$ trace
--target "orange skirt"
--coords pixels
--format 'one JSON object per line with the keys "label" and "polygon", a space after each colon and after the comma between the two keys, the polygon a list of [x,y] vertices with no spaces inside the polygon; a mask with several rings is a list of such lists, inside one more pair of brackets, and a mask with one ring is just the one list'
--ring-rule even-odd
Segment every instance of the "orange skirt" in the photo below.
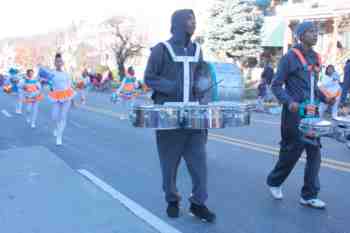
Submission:
{"label": "orange skirt", "polygon": [[335,98],[340,96],[342,94],[340,93],[342,92],[338,91],[334,93],[333,93],[322,87],[319,88],[320,90],[326,97],[331,98]]}
{"label": "orange skirt", "polygon": [[49,93],[48,95],[51,100],[56,102],[59,101],[66,101],[71,100],[74,96],[74,92],[72,88],[68,88],[70,89],[62,90],[58,90],[50,92]]}

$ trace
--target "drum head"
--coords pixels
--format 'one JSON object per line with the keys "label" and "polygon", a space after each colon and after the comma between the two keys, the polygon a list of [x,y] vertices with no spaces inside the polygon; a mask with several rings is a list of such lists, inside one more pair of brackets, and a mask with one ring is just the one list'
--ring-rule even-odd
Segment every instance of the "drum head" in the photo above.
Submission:
{"label": "drum head", "polygon": [[134,105],[133,108],[136,109],[153,109],[157,106],[156,105],[150,104],[148,105]]}
{"label": "drum head", "polygon": [[209,103],[209,106],[218,106],[224,108],[229,108],[238,111],[246,111],[252,108],[252,105],[250,104],[240,102],[226,101],[216,101],[218,102],[213,102]]}
{"label": "drum head", "polygon": [[332,123],[329,121],[323,120],[319,118],[305,118],[301,120],[301,124],[306,125],[322,127],[328,127],[332,126]]}
{"label": "drum head", "polygon": [[339,117],[335,117],[334,120],[335,122],[344,124],[349,125],[350,125],[350,118],[349,116],[345,117],[343,117],[337,116]]}

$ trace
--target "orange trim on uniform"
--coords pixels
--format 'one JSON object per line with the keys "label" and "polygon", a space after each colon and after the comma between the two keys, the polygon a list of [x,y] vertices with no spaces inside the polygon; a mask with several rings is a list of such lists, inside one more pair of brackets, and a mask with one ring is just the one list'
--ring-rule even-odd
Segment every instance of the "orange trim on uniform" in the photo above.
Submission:
{"label": "orange trim on uniform", "polygon": [[26,84],[24,90],[27,92],[34,92],[38,91],[38,88],[36,84]]}
{"label": "orange trim on uniform", "polygon": [[308,64],[304,56],[300,50],[296,48],[293,48],[292,50],[296,55],[304,67],[307,67],[308,71],[312,71],[312,69],[315,69],[316,72],[320,72],[320,67],[322,64],[322,60],[321,56],[317,53],[316,54],[318,65],[308,65]]}
{"label": "orange trim on uniform", "polygon": [[134,84],[124,84],[123,91],[130,92],[134,91]]}
{"label": "orange trim on uniform", "polygon": [[74,95],[74,92],[72,88],[68,88],[70,89],[63,90],[59,90],[53,91],[48,94],[51,99],[55,101],[59,101],[71,99]]}
{"label": "orange trim on uniform", "polygon": [[8,85],[4,85],[3,87],[3,91],[8,94],[10,94],[12,91],[12,87],[9,83]]}

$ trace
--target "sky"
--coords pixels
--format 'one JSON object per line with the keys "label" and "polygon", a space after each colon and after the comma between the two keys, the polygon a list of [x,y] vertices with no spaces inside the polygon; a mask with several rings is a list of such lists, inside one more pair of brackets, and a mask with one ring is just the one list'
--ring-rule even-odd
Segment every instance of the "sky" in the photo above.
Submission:
{"label": "sky", "polygon": [[182,8],[202,9],[212,0],[1,0],[0,25],[0,39],[9,37],[26,36],[48,32],[64,27],[70,24],[74,21],[85,20],[92,22],[99,22],[106,18],[113,15],[124,14],[143,20],[150,25],[151,28],[157,28],[157,31],[163,30],[169,31],[170,19],[171,14],[174,10]]}

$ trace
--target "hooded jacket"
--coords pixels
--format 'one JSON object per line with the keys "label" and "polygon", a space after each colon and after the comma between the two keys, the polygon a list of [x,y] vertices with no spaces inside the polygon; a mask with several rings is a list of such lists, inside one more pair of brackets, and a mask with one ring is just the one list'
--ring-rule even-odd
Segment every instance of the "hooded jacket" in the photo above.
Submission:
{"label": "hooded jacket", "polygon": [[[164,43],[160,43],[151,49],[151,54],[149,58],[144,77],[146,85],[150,87],[154,91],[152,97],[155,104],[162,104],[165,102],[184,102],[184,66],[182,62],[176,62],[167,48]],[[172,15],[171,28],[172,38],[166,42],[170,45],[176,56],[184,56],[195,57],[198,44],[191,42],[191,36],[186,31],[186,22],[190,16],[194,14],[192,10],[179,10]],[[194,89],[195,77],[195,72],[198,66],[198,64],[202,62],[202,53],[200,53],[198,62],[191,62],[189,69],[190,74],[189,89],[189,101],[199,101],[199,97],[195,93]]]}
{"label": "hooded jacket", "polygon": [[[287,54],[282,57],[278,66],[277,72],[272,83],[272,90],[275,95],[279,101],[283,104],[289,105],[293,102],[301,103],[305,101],[310,99],[310,89],[311,85],[310,72],[305,70],[301,62],[293,51],[289,51]],[[306,60],[309,65],[322,65],[318,64],[316,52],[312,50],[308,51],[305,51],[300,43],[294,47],[299,49],[304,56]],[[317,85],[318,77],[316,77],[315,84],[315,98],[324,101],[325,99],[324,95],[320,91]]]}

